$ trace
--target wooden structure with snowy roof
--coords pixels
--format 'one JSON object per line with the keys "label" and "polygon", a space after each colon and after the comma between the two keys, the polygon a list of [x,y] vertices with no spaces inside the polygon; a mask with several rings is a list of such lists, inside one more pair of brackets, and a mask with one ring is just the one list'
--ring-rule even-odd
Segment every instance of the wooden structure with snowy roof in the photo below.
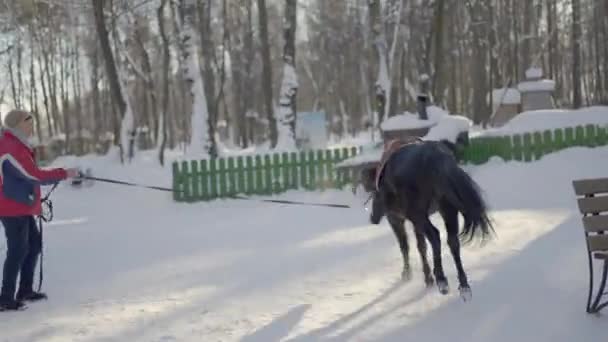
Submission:
{"label": "wooden structure with snowy roof", "polygon": [[501,88],[499,89],[494,89],[489,96],[491,96],[492,106],[492,113],[494,113],[491,119],[491,126],[500,127],[517,115],[520,111],[521,105],[521,94],[517,89],[511,88]]}
{"label": "wooden structure with snowy roof", "polygon": [[531,68],[526,71],[526,80],[518,84],[518,89],[521,94],[521,99],[522,111],[538,110],[543,109],[554,109],[552,98],[552,94],[555,88],[555,81],[547,79],[542,79],[543,74],[541,68]]}

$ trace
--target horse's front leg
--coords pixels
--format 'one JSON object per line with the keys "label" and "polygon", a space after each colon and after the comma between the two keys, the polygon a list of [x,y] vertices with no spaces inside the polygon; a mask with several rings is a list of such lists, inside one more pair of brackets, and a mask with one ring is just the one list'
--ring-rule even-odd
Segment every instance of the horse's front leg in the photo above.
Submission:
{"label": "horse's front leg", "polygon": [[405,220],[394,215],[390,214],[387,217],[389,223],[397,239],[403,259],[402,280],[408,281],[412,278],[411,269],[409,261],[409,247],[406,233],[404,224]]}

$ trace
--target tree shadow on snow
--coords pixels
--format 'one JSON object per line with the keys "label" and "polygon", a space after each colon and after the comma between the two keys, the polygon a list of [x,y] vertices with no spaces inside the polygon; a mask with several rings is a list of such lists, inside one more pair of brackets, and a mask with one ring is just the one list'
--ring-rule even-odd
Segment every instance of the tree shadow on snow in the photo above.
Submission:
{"label": "tree shadow on snow", "polygon": [[[214,311],[214,307],[219,306],[228,298],[254,293],[310,273],[326,268],[343,260],[344,255],[364,254],[370,251],[382,250],[392,243],[389,235],[382,235],[368,240],[333,248],[317,248],[313,254],[310,249],[295,249],[287,247],[279,251],[275,250],[267,250],[253,258],[246,258],[233,261],[229,265],[217,270],[225,274],[238,275],[237,279],[229,276],[217,278],[211,273],[208,280],[194,279],[189,279],[182,284],[187,290],[205,285],[211,285],[221,289],[216,293],[206,298],[198,298],[156,315],[154,318],[127,328],[113,335],[113,338],[124,340],[140,336],[152,327],[161,325],[167,327],[190,318],[202,310]],[[281,272],[277,272],[278,265],[288,265],[296,263],[298,268],[290,269],[285,269]]]}
{"label": "tree shadow on snow", "polygon": [[277,341],[288,335],[291,330],[300,322],[304,314],[311,306],[310,304],[303,304],[291,309],[283,315],[275,319],[269,324],[242,338],[240,342],[256,342]]}
{"label": "tree shadow on snow", "polygon": [[427,289],[422,289],[408,299],[400,301],[395,304],[388,309],[381,312],[368,318],[362,322],[355,325],[334,337],[330,337],[330,335],[357,318],[363,315],[375,306],[383,302],[404,285],[401,281],[397,281],[391,287],[386,290],[378,297],[349,314],[331,323],[326,326],[288,340],[290,342],[323,341],[344,341],[348,340],[358,332],[362,330],[385,317],[394,311],[404,306],[414,303],[422,298],[428,293]]}

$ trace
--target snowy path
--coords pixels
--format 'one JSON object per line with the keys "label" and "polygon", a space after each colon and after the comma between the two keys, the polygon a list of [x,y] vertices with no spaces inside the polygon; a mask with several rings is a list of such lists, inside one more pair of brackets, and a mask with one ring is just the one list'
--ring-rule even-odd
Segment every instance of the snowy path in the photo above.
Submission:
{"label": "snowy path", "polygon": [[[369,226],[365,211],[308,207],[291,207],[244,201],[221,201],[205,204],[177,205],[164,193],[99,184],[90,189],[60,188],[55,195],[56,221],[45,229],[45,288],[51,299],[47,302],[33,305],[26,311],[0,317],[0,341],[410,341],[475,341],[605,341],[608,319],[584,314],[587,283],[586,256],[570,180],[576,178],[608,175],[608,148],[568,150],[528,165],[496,162],[470,170],[487,194],[499,238],[484,248],[464,248],[463,259],[473,290],[473,301],[465,304],[457,297],[455,272],[450,254],[444,248],[444,261],[452,292],[446,297],[424,288],[416,251],[411,251],[415,278],[407,284],[399,281],[401,263],[397,245],[385,221],[379,226]],[[282,196],[293,199],[361,204],[349,192],[293,193]],[[119,168],[99,176],[121,176]]]}

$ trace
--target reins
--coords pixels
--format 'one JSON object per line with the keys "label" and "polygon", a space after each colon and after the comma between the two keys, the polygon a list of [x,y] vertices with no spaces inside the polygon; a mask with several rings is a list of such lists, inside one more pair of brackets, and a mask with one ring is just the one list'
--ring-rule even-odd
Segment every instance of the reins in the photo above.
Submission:
{"label": "reins", "polygon": [[47,223],[52,221],[54,215],[53,210],[53,204],[50,198],[51,193],[55,190],[59,183],[55,183],[51,189],[41,200],[41,204],[42,208],[41,213],[38,217],[38,224],[40,235],[40,262],[39,277],[38,292],[40,292],[42,287],[43,279],[43,261],[44,254],[43,231],[43,222]]}

